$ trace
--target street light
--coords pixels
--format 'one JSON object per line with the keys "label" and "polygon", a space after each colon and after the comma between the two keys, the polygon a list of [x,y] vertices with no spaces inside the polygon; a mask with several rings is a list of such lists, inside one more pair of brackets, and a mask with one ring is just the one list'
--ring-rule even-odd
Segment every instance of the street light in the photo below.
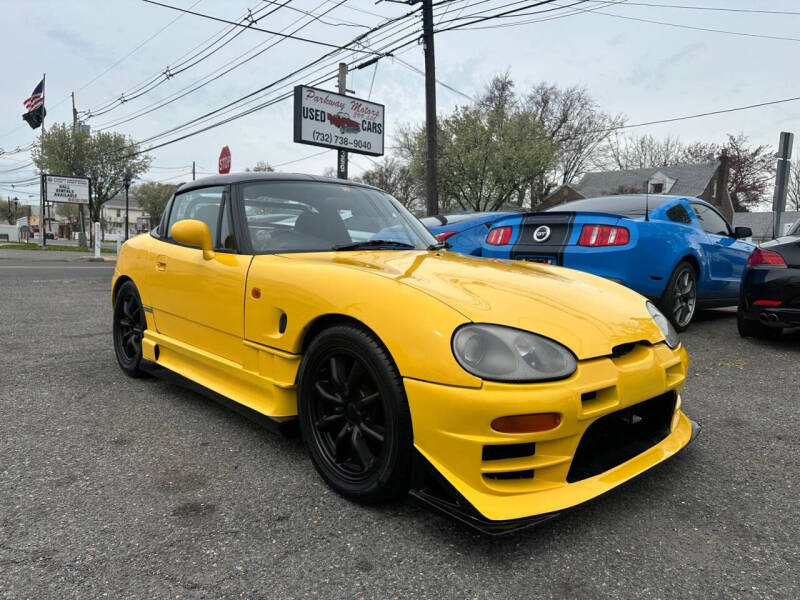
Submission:
{"label": "street light", "polygon": [[129,175],[125,174],[123,181],[125,189],[125,227],[124,240],[127,241],[129,233],[129,191],[131,179]]}

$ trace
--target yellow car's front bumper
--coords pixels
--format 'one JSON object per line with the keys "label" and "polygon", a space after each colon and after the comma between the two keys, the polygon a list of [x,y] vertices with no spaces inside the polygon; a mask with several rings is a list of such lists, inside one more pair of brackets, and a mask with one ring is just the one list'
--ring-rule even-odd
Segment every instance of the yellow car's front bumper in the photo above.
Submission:
{"label": "yellow car's front bumper", "polygon": [[[555,513],[600,495],[675,454],[693,438],[693,424],[680,409],[681,395],[689,359],[683,347],[673,350],[662,344],[638,344],[622,356],[581,361],[575,374],[566,380],[533,384],[513,384],[485,382],[481,388],[461,388],[408,379],[404,382],[411,411],[416,449],[474,510],[478,519],[500,523]],[[533,433],[512,434],[496,432],[490,424],[498,417],[539,413],[558,413],[562,419],[554,429]]]}

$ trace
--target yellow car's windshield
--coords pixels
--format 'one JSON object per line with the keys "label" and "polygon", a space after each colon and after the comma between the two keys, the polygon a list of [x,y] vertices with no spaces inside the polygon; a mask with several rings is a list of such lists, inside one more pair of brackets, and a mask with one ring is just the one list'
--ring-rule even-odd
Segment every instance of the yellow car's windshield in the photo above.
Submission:
{"label": "yellow car's windshield", "polygon": [[426,249],[436,246],[437,242],[427,229],[396,200],[384,192],[356,185],[300,181],[265,181],[242,185],[242,201],[251,245],[255,253],[337,251],[371,249]]}

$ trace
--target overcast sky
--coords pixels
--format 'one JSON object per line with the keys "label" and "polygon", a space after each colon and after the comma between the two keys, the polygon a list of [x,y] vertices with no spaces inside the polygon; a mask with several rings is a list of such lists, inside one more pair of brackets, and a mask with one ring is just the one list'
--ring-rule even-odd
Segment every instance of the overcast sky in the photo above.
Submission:
{"label": "overcast sky", "polygon": [[[508,71],[521,91],[540,81],[585,86],[605,111],[624,114],[630,124],[800,96],[798,53],[800,46],[800,15],[776,15],[668,8],[665,4],[800,12],[798,0],[640,0],[655,7],[631,3],[578,13],[563,7],[535,16],[485,22],[487,26],[535,19],[539,21],[513,27],[449,31],[436,36],[437,76],[444,83],[470,97],[479,94],[492,75]],[[69,93],[75,91],[78,110],[96,109],[179,63],[183,56],[230,26],[135,0],[91,1],[0,0],[4,26],[0,99],[0,148],[6,151],[32,143],[35,134],[21,119],[23,101],[46,72],[47,124],[72,121]],[[266,85],[327,53],[331,48],[296,40],[285,40],[243,66],[172,103],[126,123],[116,123],[229,66],[253,48],[271,42],[267,33],[247,30],[217,52],[147,93],[88,120],[94,130],[107,125],[140,141],[202,115]],[[146,180],[186,181],[193,159],[201,172],[215,172],[221,146],[231,148],[233,171],[241,171],[262,159],[276,165],[321,152],[319,148],[292,143],[292,100],[287,100],[193,137],[153,151],[153,166]],[[257,22],[260,28],[279,31],[301,18],[288,32],[312,20],[299,10],[321,12],[331,9],[323,19],[302,29],[296,35],[332,44],[344,44],[365,30],[342,22],[372,25],[410,10],[406,5],[368,0],[313,0],[296,0]],[[800,101],[775,106],[631,130],[640,133],[679,136],[682,141],[722,141],[728,132],[742,132],[755,142],[775,144],[781,130],[795,131],[800,120]],[[386,106],[387,147],[397,124],[424,119],[424,77],[389,57],[374,66],[352,72],[347,87]],[[235,21],[249,10],[267,12],[276,7],[260,0],[165,0],[170,4]],[[8,172],[30,161],[25,153],[0,158],[0,195],[38,196],[38,186],[12,190],[7,182],[32,176],[32,167]],[[465,16],[514,0],[458,0],[438,6],[436,21]],[[334,150],[285,166],[284,170],[317,173],[335,165]],[[609,14],[690,26],[795,39],[769,39],[694,30],[626,19]],[[440,115],[469,100],[441,85],[437,90]],[[413,43],[398,58],[422,70],[422,47]],[[351,155],[351,176],[371,166],[369,159]],[[309,83],[315,78],[289,79],[273,93],[285,92],[292,83]],[[568,5],[575,0],[559,0],[536,10]],[[597,8],[600,3],[587,1],[581,8]],[[370,55],[347,53],[347,60]],[[375,45],[384,32],[368,39]],[[505,9],[534,4],[532,0]]]}

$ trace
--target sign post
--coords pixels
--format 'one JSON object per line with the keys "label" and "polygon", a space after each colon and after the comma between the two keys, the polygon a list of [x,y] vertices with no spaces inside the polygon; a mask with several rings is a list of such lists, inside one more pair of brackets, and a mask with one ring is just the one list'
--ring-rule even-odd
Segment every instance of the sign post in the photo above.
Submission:
{"label": "sign post", "polygon": [[294,88],[294,141],[298,143],[312,145],[344,151],[344,165],[340,156],[337,172],[340,176],[344,172],[346,178],[346,160],[347,152],[357,153],[374,156],[384,155],[384,106],[373,102],[308,86],[299,85]]}
{"label": "sign post", "polygon": [[221,174],[229,174],[231,167],[231,153],[229,148],[227,145],[222,148],[218,161],[218,172]]}
{"label": "sign post", "polygon": [[[337,152],[337,177],[340,179],[348,179],[348,155],[346,150],[340,149]],[[338,80],[338,93],[345,96],[347,91],[346,83],[348,68],[347,63],[339,63]]]}
{"label": "sign post", "polygon": [[786,198],[791,165],[791,159],[794,134],[787,132],[781,132],[779,140],[779,144],[776,175],[776,182],[773,203],[774,216],[773,235],[773,239],[783,235],[781,224],[782,214],[785,210]]}

